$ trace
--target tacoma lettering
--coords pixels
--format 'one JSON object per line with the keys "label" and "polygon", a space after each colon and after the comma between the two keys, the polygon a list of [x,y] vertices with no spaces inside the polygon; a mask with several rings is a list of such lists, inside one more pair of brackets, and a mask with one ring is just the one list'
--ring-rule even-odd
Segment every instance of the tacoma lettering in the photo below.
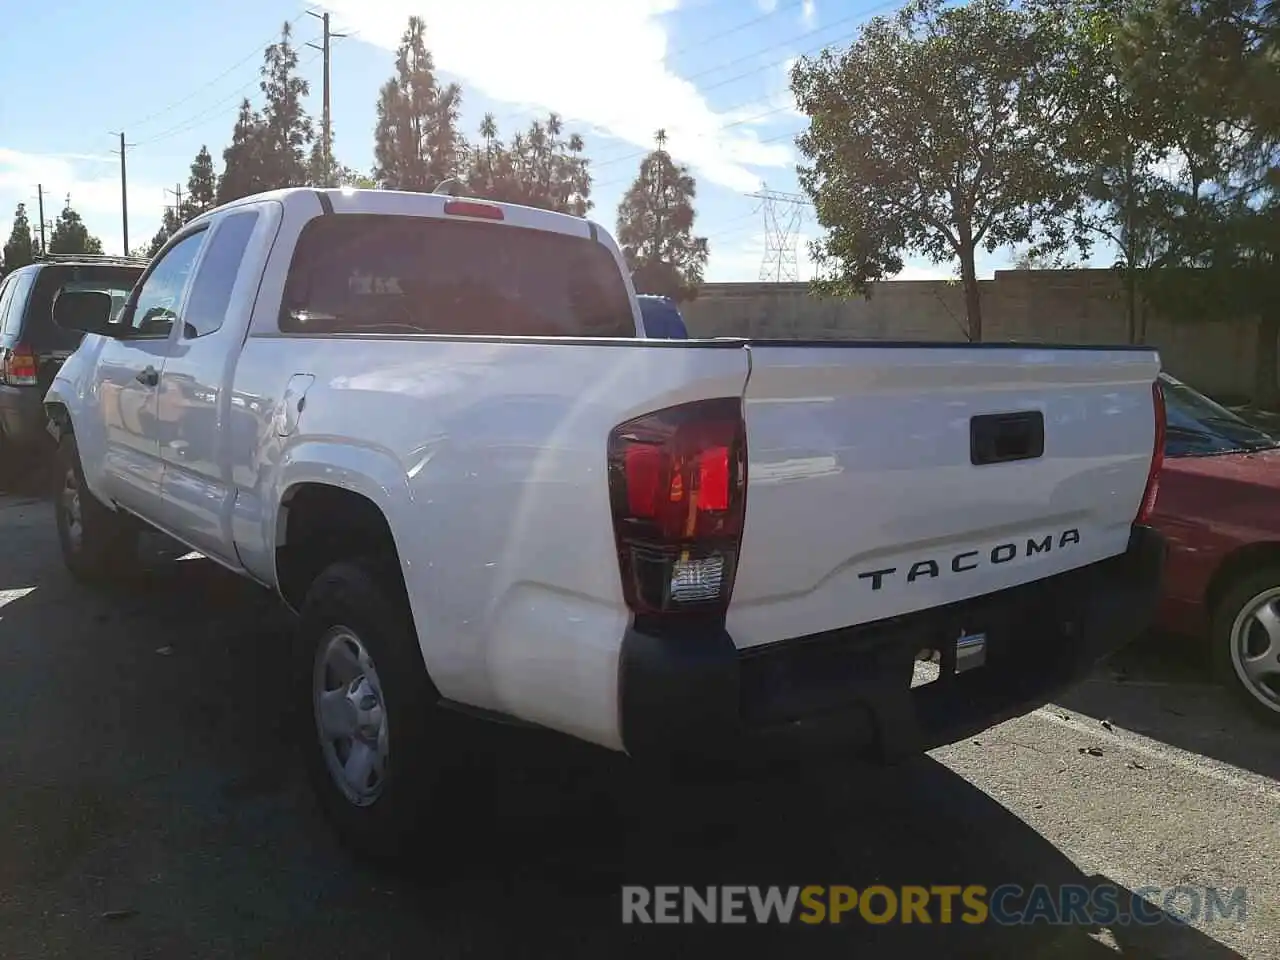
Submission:
{"label": "tacoma lettering", "polygon": [[[1039,538],[1029,537],[1024,541],[999,543],[986,552],[969,550],[951,556],[949,561],[927,558],[912,562],[907,569],[906,582],[913,583],[919,580],[937,578],[948,565],[952,573],[962,573],[979,569],[984,559],[991,564],[999,565],[1061,549],[1080,542],[1080,532],[1073,527],[1056,534],[1047,534]],[[895,566],[861,572],[857,575],[860,580],[869,580],[873,591],[882,589],[886,581],[898,572],[899,568]]]}

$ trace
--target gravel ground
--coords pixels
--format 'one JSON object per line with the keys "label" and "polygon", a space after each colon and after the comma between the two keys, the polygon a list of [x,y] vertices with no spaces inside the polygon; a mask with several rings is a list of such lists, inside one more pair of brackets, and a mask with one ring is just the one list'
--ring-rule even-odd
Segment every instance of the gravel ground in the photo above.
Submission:
{"label": "gravel ground", "polygon": [[[1205,684],[1196,651],[1162,641],[1142,645],[1054,706],[893,769],[868,768],[836,760],[733,779],[709,773],[677,782],[647,776],[619,759],[545,735],[487,727],[468,732],[474,765],[413,869],[392,875],[358,865],[336,846],[312,804],[290,742],[282,693],[288,621],[270,597],[200,560],[162,563],[146,582],[123,593],[97,593],[72,583],[58,559],[49,504],[11,495],[0,505],[0,957],[368,957],[704,955],[720,946],[750,955],[1077,958],[1280,958],[1280,737],[1256,726]],[[622,927],[619,886],[623,884],[727,884],[1118,884],[1127,890],[1188,884],[1248,888],[1247,917],[1198,926],[1087,928],[913,925]]]}

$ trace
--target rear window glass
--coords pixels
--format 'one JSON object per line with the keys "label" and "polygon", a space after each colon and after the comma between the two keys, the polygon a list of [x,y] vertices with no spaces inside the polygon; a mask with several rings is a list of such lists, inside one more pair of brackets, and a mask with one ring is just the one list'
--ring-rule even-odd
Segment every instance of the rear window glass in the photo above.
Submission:
{"label": "rear window glass", "polygon": [[621,272],[605,247],[588,239],[495,224],[413,217],[340,214],[316,218],[304,228],[291,265],[279,324],[283,331],[316,334],[346,332],[582,337],[635,337],[635,325]]}
{"label": "rear window glass", "polygon": [[57,327],[52,321],[52,307],[57,294],[61,291],[95,291],[107,293],[112,299],[112,317],[118,316],[143,268],[117,265],[83,265],[49,264],[40,271],[30,299],[21,339],[35,349],[74,349],[82,337],[80,332]]}
{"label": "rear window glass", "polygon": [[29,291],[34,281],[35,272],[28,270],[15,275],[5,287],[3,297],[0,297],[0,318],[3,322],[3,332],[5,336],[20,337],[21,324]]}

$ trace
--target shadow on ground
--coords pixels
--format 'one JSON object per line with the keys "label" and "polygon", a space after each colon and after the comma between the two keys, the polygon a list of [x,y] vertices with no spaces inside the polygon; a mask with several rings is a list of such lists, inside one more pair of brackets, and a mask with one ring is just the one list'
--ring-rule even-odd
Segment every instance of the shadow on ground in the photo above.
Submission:
{"label": "shadow on ground", "polygon": [[1237,957],[1195,929],[1168,922],[1151,928],[1115,924],[1108,933],[1077,927],[846,923],[838,927],[641,927],[621,925],[620,884],[744,885],[1077,884],[1093,889],[1107,878],[1085,875],[1059,850],[976,787],[927,757],[887,770],[835,761],[736,778],[709,773],[657,779],[618,758],[538,733],[471,727],[464,732],[470,760],[437,818],[436,835],[407,872],[394,875],[356,866],[333,842],[302,784],[288,723],[286,619],[271,597],[199,560],[170,563],[124,595],[89,592],[66,579],[50,544],[48,504],[17,505],[0,517],[13,553],[0,557],[0,586],[9,600],[0,610],[0,824],[0,943],[5,957],[191,957],[608,956],[633,953],[699,956],[722,946],[746,955],[1001,957]]}
{"label": "shadow on ground", "polygon": [[1152,633],[1136,641],[1096,672],[1094,676],[1057,700],[1062,706],[1176,747],[1275,779],[1280,779],[1280,729],[1263,724],[1241,708],[1227,692],[1211,682],[1208,655],[1203,643],[1193,638]]}

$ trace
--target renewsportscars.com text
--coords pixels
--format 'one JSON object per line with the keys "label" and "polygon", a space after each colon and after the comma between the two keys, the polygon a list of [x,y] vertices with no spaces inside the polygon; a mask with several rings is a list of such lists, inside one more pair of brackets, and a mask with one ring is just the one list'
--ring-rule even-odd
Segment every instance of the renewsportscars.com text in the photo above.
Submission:
{"label": "renewsportscars.com text", "polygon": [[1009,883],[991,888],[982,885],[872,886],[861,888],[840,885],[683,887],[679,886],[622,886],[622,922],[628,924],[786,924],[791,923],[950,924],[1147,925],[1168,922],[1211,922],[1221,919],[1246,920],[1247,893],[1243,887],[1224,890],[1212,887],[1141,887],[1133,891],[1114,885],[1038,885],[1028,888]]}

